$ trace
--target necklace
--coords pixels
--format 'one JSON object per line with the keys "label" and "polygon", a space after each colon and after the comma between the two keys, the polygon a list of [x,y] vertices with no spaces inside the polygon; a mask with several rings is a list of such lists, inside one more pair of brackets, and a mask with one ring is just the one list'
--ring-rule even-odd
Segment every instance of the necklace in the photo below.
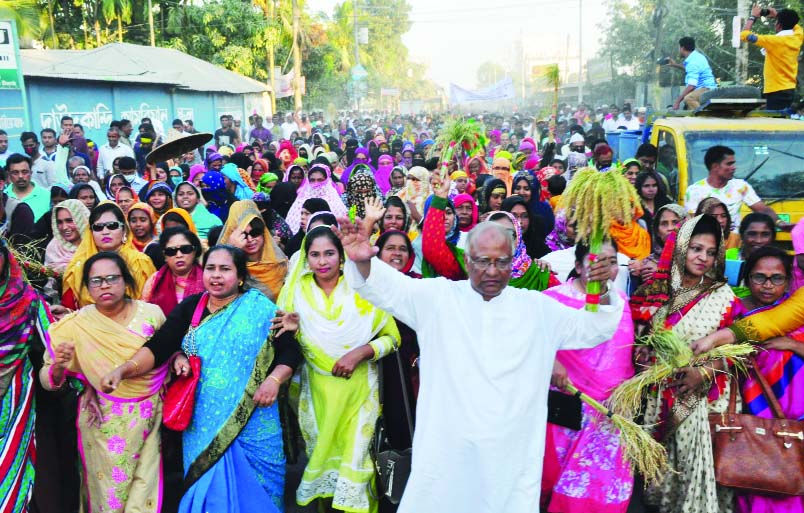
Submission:
{"label": "necklace", "polygon": [[214,313],[224,308],[233,302],[240,295],[236,293],[232,296],[223,299],[219,305],[214,298],[210,297],[208,302],[207,307],[210,313]]}
{"label": "necklace", "polygon": [[702,275],[698,283],[693,285],[689,287],[684,287],[683,285],[680,287],[679,292],[683,292],[695,289],[703,285],[706,276]]}

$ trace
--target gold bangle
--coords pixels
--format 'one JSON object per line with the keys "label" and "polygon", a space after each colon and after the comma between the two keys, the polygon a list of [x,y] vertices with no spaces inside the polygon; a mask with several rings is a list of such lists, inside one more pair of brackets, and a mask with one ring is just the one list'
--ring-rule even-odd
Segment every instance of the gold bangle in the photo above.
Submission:
{"label": "gold bangle", "polygon": [[272,375],[269,375],[268,378],[274,380],[277,384],[281,386],[282,384],[282,383],[279,379]]}
{"label": "gold bangle", "polygon": [[705,383],[711,383],[712,379],[709,374],[707,370],[704,366],[700,366],[699,368],[698,366],[698,370],[704,380]]}
{"label": "gold bangle", "polygon": [[139,371],[139,364],[133,359],[128,359],[126,363],[130,362],[131,363],[134,365],[134,371],[135,373]]}

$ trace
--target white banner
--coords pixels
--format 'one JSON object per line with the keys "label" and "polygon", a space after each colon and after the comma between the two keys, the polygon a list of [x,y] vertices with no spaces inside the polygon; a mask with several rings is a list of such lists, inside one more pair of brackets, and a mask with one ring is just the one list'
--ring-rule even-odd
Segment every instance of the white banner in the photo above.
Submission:
{"label": "white banner", "polygon": [[475,91],[468,90],[454,84],[450,84],[450,104],[454,105],[480,101],[489,101],[515,99],[515,91],[513,82],[511,77],[507,77],[493,85],[483,89]]}
{"label": "white banner", "polygon": [[287,74],[275,76],[274,80],[276,89],[274,93],[276,98],[284,98],[293,96],[293,83],[295,72],[292,68]]}

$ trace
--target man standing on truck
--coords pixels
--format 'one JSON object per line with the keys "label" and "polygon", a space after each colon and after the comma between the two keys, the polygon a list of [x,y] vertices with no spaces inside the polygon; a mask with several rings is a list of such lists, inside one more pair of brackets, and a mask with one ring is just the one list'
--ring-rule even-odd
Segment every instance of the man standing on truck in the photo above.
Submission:
{"label": "man standing on truck", "polygon": [[683,100],[688,110],[694,110],[699,107],[701,97],[704,93],[717,87],[711,67],[707,59],[700,51],[696,50],[695,41],[691,36],[679,39],[679,53],[684,59],[683,64],[678,64],[670,57],[666,63],[671,67],[685,70],[685,88],[673,104],[673,109],[678,111]]}
{"label": "man standing on truck", "polygon": [[731,231],[737,231],[741,220],[740,208],[743,203],[753,211],[764,213],[772,217],[778,226],[780,221],[776,213],[760,199],[751,185],[744,180],[734,178],[736,167],[735,151],[728,147],[717,145],[708,149],[703,160],[709,172],[708,177],[693,184],[687,188],[684,200],[684,206],[690,217],[694,216],[699,203],[704,199],[710,197],[715,197],[724,203],[728,209],[732,222]]}
{"label": "man standing on truck", "polygon": [[[784,9],[777,11],[773,8],[762,9],[755,3],[741,33],[741,40],[755,44],[761,48],[765,57],[763,73],[763,94],[767,102],[766,106],[767,110],[782,110],[790,107],[793,101],[797,80],[799,51],[804,40],[804,31],[799,24],[799,15],[791,9]],[[754,22],[763,14],[770,19],[775,19],[775,35],[758,35],[751,31]]]}

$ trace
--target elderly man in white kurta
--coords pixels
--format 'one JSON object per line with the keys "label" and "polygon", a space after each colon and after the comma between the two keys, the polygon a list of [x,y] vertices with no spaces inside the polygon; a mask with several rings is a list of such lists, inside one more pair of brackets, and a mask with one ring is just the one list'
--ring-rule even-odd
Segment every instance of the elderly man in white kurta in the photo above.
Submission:
{"label": "elderly man in white kurta", "polygon": [[[538,292],[506,287],[510,276],[513,245],[510,236],[498,223],[480,223],[469,236],[465,261],[470,280],[456,282],[441,278],[420,280],[411,279],[372,256],[376,253],[360,227],[343,220],[339,234],[349,258],[344,268],[347,281],[361,296],[379,308],[386,310],[416,331],[421,352],[421,383],[416,412],[417,423],[413,443],[412,471],[398,513],[538,513],[546,427],[547,397],[556,350],[590,348],[613,337],[622,312],[622,301],[616,293],[608,299],[606,282],[601,283],[603,306],[595,313],[570,308]],[[606,280],[608,264],[592,264],[589,268],[589,280]]]}

